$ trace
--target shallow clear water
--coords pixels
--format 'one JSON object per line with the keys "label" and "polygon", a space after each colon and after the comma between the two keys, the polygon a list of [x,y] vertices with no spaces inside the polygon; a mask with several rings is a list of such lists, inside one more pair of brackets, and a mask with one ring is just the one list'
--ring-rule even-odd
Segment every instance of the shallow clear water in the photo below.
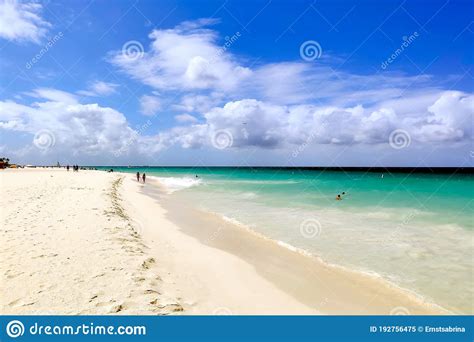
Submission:
{"label": "shallow clear water", "polygon": [[[366,272],[375,273],[448,309],[461,313],[473,313],[473,253],[474,222],[472,214],[474,207],[474,179],[473,175],[383,174],[374,173],[275,169],[197,168],[113,168],[117,171],[134,172],[140,171],[159,178],[170,190],[173,196],[182,197],[200,207],[237,221],[260,233],[318,256],[327,262]],[[344,191],[343,200],[337,202],[334,197]]]}

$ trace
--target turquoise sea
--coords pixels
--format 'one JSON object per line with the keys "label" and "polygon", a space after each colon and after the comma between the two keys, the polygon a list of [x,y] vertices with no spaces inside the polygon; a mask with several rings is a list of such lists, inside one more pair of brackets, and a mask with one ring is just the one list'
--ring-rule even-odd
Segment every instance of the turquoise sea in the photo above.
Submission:
{"label": "turquoise sea", "polygon": [[[473,313],[474,245],[474,176],[469,174],[388,173],[302,170],[304,169],[220,168],[113,167],[114,171],[146,173],[148,177],[155,177],[166,186],[169,196],[176,196],[204,210],[212,212],[276,241],[285,246],[319,257],[326,262],[377,276],[381,276],[391,282],[456,313]],[[342,191],[346,193],[339,202],[336,198]]]}

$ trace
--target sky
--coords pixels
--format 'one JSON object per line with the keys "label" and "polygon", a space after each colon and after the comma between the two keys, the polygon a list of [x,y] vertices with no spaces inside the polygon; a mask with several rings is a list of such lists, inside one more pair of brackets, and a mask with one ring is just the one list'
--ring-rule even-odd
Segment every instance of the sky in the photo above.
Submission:
{"label": "sky", "polygon": [[19,164],[140,165],[213,166],[473,166],[474,73],[472,69],[474,45],[474,4],[468,0],[416,1],[248,1],[124,1],[120,0],[36,1],[0,0],[0,154]]}

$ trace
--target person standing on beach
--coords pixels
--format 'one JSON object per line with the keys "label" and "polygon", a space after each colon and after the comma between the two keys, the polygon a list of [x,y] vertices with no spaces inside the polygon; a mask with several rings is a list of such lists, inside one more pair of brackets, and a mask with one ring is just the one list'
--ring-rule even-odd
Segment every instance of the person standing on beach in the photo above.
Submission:
{"label": "person standing on beach", "polygon": [[67,168],[67,170],[68,172],[70,168],[68,164],[66,168]]}
{"label": "person standing on beach", "polygon": [[142,176],[143,183],[145,183],[146,178],[146,174],[144,172]]}
{"label": "person standing on beach", "polygon": [[138,171],[136,174],[137,181],[139,182],[140,180],[140,174]]}

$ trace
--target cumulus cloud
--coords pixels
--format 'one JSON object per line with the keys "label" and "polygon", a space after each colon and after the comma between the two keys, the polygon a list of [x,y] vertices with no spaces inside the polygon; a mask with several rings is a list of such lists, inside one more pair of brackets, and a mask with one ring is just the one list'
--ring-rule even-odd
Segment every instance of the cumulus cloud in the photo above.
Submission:
{"label": "cumulus cloud", "polygon": [[41,39],[45,36],[51,24],[43,19],[41,16],[42,5],[36,2],[27,2],[23,3],[15,0],[0,0],[0,37],[12,41],[27,41],[36,43],[40,43]]}
{"label": "cumulus cloud", "polygon": [[[254,146],[262,148],[282,148],[304,143],[344,145],[365,144],[388,144],[390,133],[397,129],[406,130],[413,140],[423,143],[470,141],[472,137],[472,122],[474,110],[474,95],[454,91],[438,92],[435,102],[427,102],[424,98],[412,99],[424,103],[424,111],[420,114],[377,105],[369,107],[359,105],[352,107],[319,106],[309,105],[283,106],[271,104],[252,99],[246,99],[227,103],[222,107],[215,108],[204,115],[206,123],[179,127],[160,134],[161,141],[172,144],[177,143],[186,148],[211,145],[213,133],[225,130],[233,136],[233,148]],[[400,102],[397,108],[406,108]],[[405,98],[398,101],[404,102]]]}
{"label": "cumulus cloud", "polygon": [[217,88],[223,90],[232,90],[244,79],[251,75],[250,69],[240,65],[233,56],[222,52],[222,47],[217,43],[218,35],[213,31],[202,27],[215,22],[210,19],[202,19],[197,21],[183,23],[172,29],[158,29],[151,32],[149,36],[152,41],[149,51],[143,54],[142,58],[134,59],[121,52],[112,54],[111,62],[128,74],[148,85],[161,90],[186,89],[190,90],[209,89]]}
{"label": "cumulus cloud", "polygon": [[[31,134],[31,144],[26,146],[33,153],[39,152],[69,155],[93,155],[108,153],[111,157],[114,152],[126,149],[130,141],[134,141],[137,132],[130,128],[124,115],[112,108],[102,107],[97,104],[82,104],[75,102],[68,102],[46,99],[46,101],[36,102],[30,105],[19,104],[11,101],[0,101],[0,128],[9,131],[15,131]],[[46,131],[54,140],[54,145],[47,150],[38,150],[33,144],[36,134]]]}
{"label": "cumulus cloud", "polygon": [[[223,107],[215,107],[204,114],[200,123],[193,115],[183,114],[174,117],[180,125],[154,134],[148,123],[142,128],[132,129],[123,114],[113,109],[95,104],[82,104],[68,97],[68,93],[52,89],[36,89],[31,93],[36,95],[37,101],[27,105],[11,101],[0,101],[0,129],[5,131],[29,133],[32,142],[21,150],[23,154],[39,154],[33,142],[39,132],[49,132],[53,135],[55,144],[49,150],[40,152],[66,156],[83,155],[100,155],[101,160],[113,163],[118,154],[128,156],[130,152],[150,156],[175,145],[185,149],[194,148],[212,148],[215,136],[219,131],[232,136],[232,149],[253,147],[263,149],[281,149],[290,151],[300,145],[363,146],[388,145],[390,133],[401,128],[410,134],[412,144],[439,143],[471,143],[473,136],[472,124],[474,109],[474,95],[456,91],[439,92],[435,97],[412,97],[391,102],[390,108],[387,103],[368,106],[357,105],[349,107],[306,105],[285,106],[252,99],[246,99],[228,102]],[[410,111],[404,101],[419,103],[415,111]]]}

